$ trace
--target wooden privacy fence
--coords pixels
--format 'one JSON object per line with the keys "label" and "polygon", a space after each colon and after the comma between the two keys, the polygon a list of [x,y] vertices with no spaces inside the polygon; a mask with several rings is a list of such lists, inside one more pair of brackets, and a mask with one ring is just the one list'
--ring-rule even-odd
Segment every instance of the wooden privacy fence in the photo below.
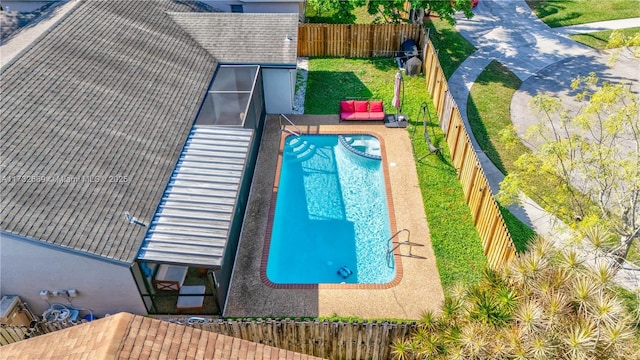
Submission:
{"label": "wooden privacy fence", "polygon": [[451,157],[464,191],[466,201],[470,208],[474,224],[480,235],[485,255],[491,268],[495,269],[508,262],[515,257],[516,252],[511,236],[490,188],[489,183],[473,147],[457,105],[449,91],[447,81],[438,59],[436,50],[427,38],[424,53],[423,65],[427,90],[431,94],[438,116],[440,126],[444,133],[451,153]]}
{"label": "wooden privacy fence", "polygon": [[14,325],[0,324],[0,346],[6,345],[8,344],[59,330],[87,322],[84,320],[74,322],[64,321],[45,322],[45,321],[33,322],[33,327],[29,327],[20,325]]}
{"label": "wooden privacy fence", "polygon": [[[405,322],[399,323],[370,321],[357,322],[280,319],[242,319],[238,320],[206,319],[202,322],[194,322],[189,319],[171,319],[172,322],[194,327],[200,329],[284,349],[328,359],[350,359],[354,360],[375,359],[391,359],[392,344],[396,341],[408,338],[417,325],[413,322],[409,323]],[[41,323],[33,328],[28,328],[24,326],[6,325],[0,325],[0,345],[4,345],[79,324],[80,323]]]}
{"label": "wooden privacy fence", "polygon": [[402,43],[408,39],[412,39],[418,44],[422,44],[425,36],[424,30],[420,25],[408,24],[301,24],[298,28],[298,56],[304,57],[311,56],[330,56],[352,58],[385,57],[393,57],[400,49]]}
{"label": "wooden privacy fence", "polygon": [[[15,342],[23,340],[29,337],[34,333],[31,329],[24,326],[20,326],[8,325],[0,324],[0,346],[6,345]],[[37,332],[35,335],[39,335]]]}
{"label": "wooden privacy fence", "polygon": [[416,327],[415,323],[401,323],[368,321],[360,322],[328,321],[308,320],[308,321],[284,319],[285,320],[221,320],[191,325],[197,328],[289,350],[328,359],[390,359],[393,341],[407,338]]}

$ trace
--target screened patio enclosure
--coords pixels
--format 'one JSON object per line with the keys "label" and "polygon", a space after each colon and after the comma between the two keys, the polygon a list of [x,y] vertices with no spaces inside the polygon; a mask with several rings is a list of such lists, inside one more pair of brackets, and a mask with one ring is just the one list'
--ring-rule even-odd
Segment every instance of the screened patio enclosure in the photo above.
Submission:
{"label": "screened patio enclosure", "polygon": [[199,112],[150,225],[132,270],[141,295],[150,314],[221,314],[225,302],[256,159],[265,116],[260,66],[219,65]]}

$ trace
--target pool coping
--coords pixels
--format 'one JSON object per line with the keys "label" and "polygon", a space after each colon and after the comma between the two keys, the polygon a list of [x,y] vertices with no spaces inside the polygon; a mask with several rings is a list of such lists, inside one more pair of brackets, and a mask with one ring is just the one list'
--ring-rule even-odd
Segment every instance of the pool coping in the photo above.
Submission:
{"label": "pool coping", "polygon": [[[425,311],[438,311],[444,300],[444,295],[430,238],[422,196],[429,196],[430,188],[420,188],[410,137],[410,131],[402,128],[386,128],[381,121],[340,122],[338,115],[287,115],[301,131],[310,133],[331,130],[347,133],[378,133],[385,144],[386,162],[388,166],[396,226],[410,230],[410,241],[424,246],[410,248],[404,245],[399,248],[402,255],[402,277],[397,285],[387,288],[344,288],[279,289],[267,286],[260,277],[265,235],[267,227],[282,132],[277,115],[269,115],[265,124],[248,201],[229,288],[219,290],[227,292],[227,299],[224,306],[223,317],[295,318],[345,316],[366,319],[419,319]],[[399,240],[403,242],[407,237],[405,232]]]}
{"label": "pool coping", "polygon": [[[288,137],[297,136],[290,132],[296,130],[289,125],[288,132],[282,132],[279,146],[277,163],[267,226],[264,241],[262,260],[260,268],[260,277],[264,284],[275,289],[380,289],[386,289],[398,285],[402,278],[402,263],[400,250],[398,246],[399,242],[392,242],[394,245],[394,261],[396,265],[394,279],[389,282],[382,284],[325,283],[317,284],[283,284],[275,283],[268,279],[266,273],[275,213],[276,202],[278,193],[282,163],[284,155],[285,142]],[[396,236],[398,231],[393,202],[388,165],[384,160],[386,156],[386,150],[384,138],[382,135],[373,131],[351,131],[347,132],[334,130],[320,130],[312,133],[303,131],[299,133],[303,135],[371,135],[376,137],[380,144],[381,158],[387,202],[387,206],[390,229],[392,236],[389,240]]]}

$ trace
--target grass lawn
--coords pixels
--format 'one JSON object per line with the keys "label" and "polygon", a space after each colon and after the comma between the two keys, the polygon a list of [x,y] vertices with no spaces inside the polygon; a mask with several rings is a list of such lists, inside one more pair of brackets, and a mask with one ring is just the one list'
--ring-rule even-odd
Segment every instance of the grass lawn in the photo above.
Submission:
{"label": "grass lawn", "polygon": [[467,112],[472,131],[481,148],[489,158],[503,174],[508,173],[509,169],[513,167],[513,162],[526,150],[525,146],[520,144],[516,149],[507,149],[500,139],[500,131],[511,125],[510,108],[511,99],[521,83],[518,77],[497,61],[492,61],[478,78],[472,87],[469,95]]}
{"label": "grass lawn", "polygon": [[551,27],[558,27],[579,24],[636,17],[640,17],[640,3],[636,0],[526,0],[527,4],[540,19]]}
{"label": "grass lawn", "polygon": [[439,50],[439,59],[446,78],[448,79],[465,59],[471,55],[477,49],[469,42],[451,25],[447,22],[433,17],[429,21],[425,22],[425,26],[429,31],[429,36],[435,48]]}
{"label": "grass lawn", "polygon": [[[580,34],[569,36],[574,40],[595,49],[601,50],[605,49],[608,43],[611,33],[612,35],[613,30],[607,30],[605,31],[596,32],[585,34]],[[640,31],[640,27],[636,27],[632,28],[622,29],[620,30],[626,38],[634,35]]]}
{"label": "grass lawn", "polygon": [[[419,116],[421,105],[426,102],[433,121],[428,124],[432,141],[438,146],[443,147],[442,156],[429,155],[416,164],[433,246],[442,283],[445,290],[459,282],[467,284],[474,283],[480,278],[480,273],[487,263],[477,231],[473,225],[470,209],[465,202],[462,188],[450,159],[448,149],[442,133],[438,126],[434,108],[425,86],[424,76],[412,77],[405,76],[404,87],[405,94],[401,112],[408,115],[411,125],[407,130],[410,136],[415,133],[415,146],[418,159],[429,153],[423,137],[422,120]],[[337,114],[339,100],[351,97],[383,100],[387,109],[393,109],[390,104],[393,94],[393,83],[397,68],[393,59],[353,59],[331,58],[309,58],[309,79],[307,85],[305,104],[305,114]]]}

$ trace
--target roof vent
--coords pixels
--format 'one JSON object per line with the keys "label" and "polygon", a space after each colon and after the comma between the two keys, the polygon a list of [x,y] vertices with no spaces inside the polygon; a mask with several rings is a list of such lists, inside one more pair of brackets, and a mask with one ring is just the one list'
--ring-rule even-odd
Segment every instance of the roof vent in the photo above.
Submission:
{"label": "roof vent", "polygon": [[130,223],[135,224],[142,226],[146,226],[147,225],[142,222],[138,221],[135,217],[131,216],[129,212],[125,212],[125,216],[126,220]]}

